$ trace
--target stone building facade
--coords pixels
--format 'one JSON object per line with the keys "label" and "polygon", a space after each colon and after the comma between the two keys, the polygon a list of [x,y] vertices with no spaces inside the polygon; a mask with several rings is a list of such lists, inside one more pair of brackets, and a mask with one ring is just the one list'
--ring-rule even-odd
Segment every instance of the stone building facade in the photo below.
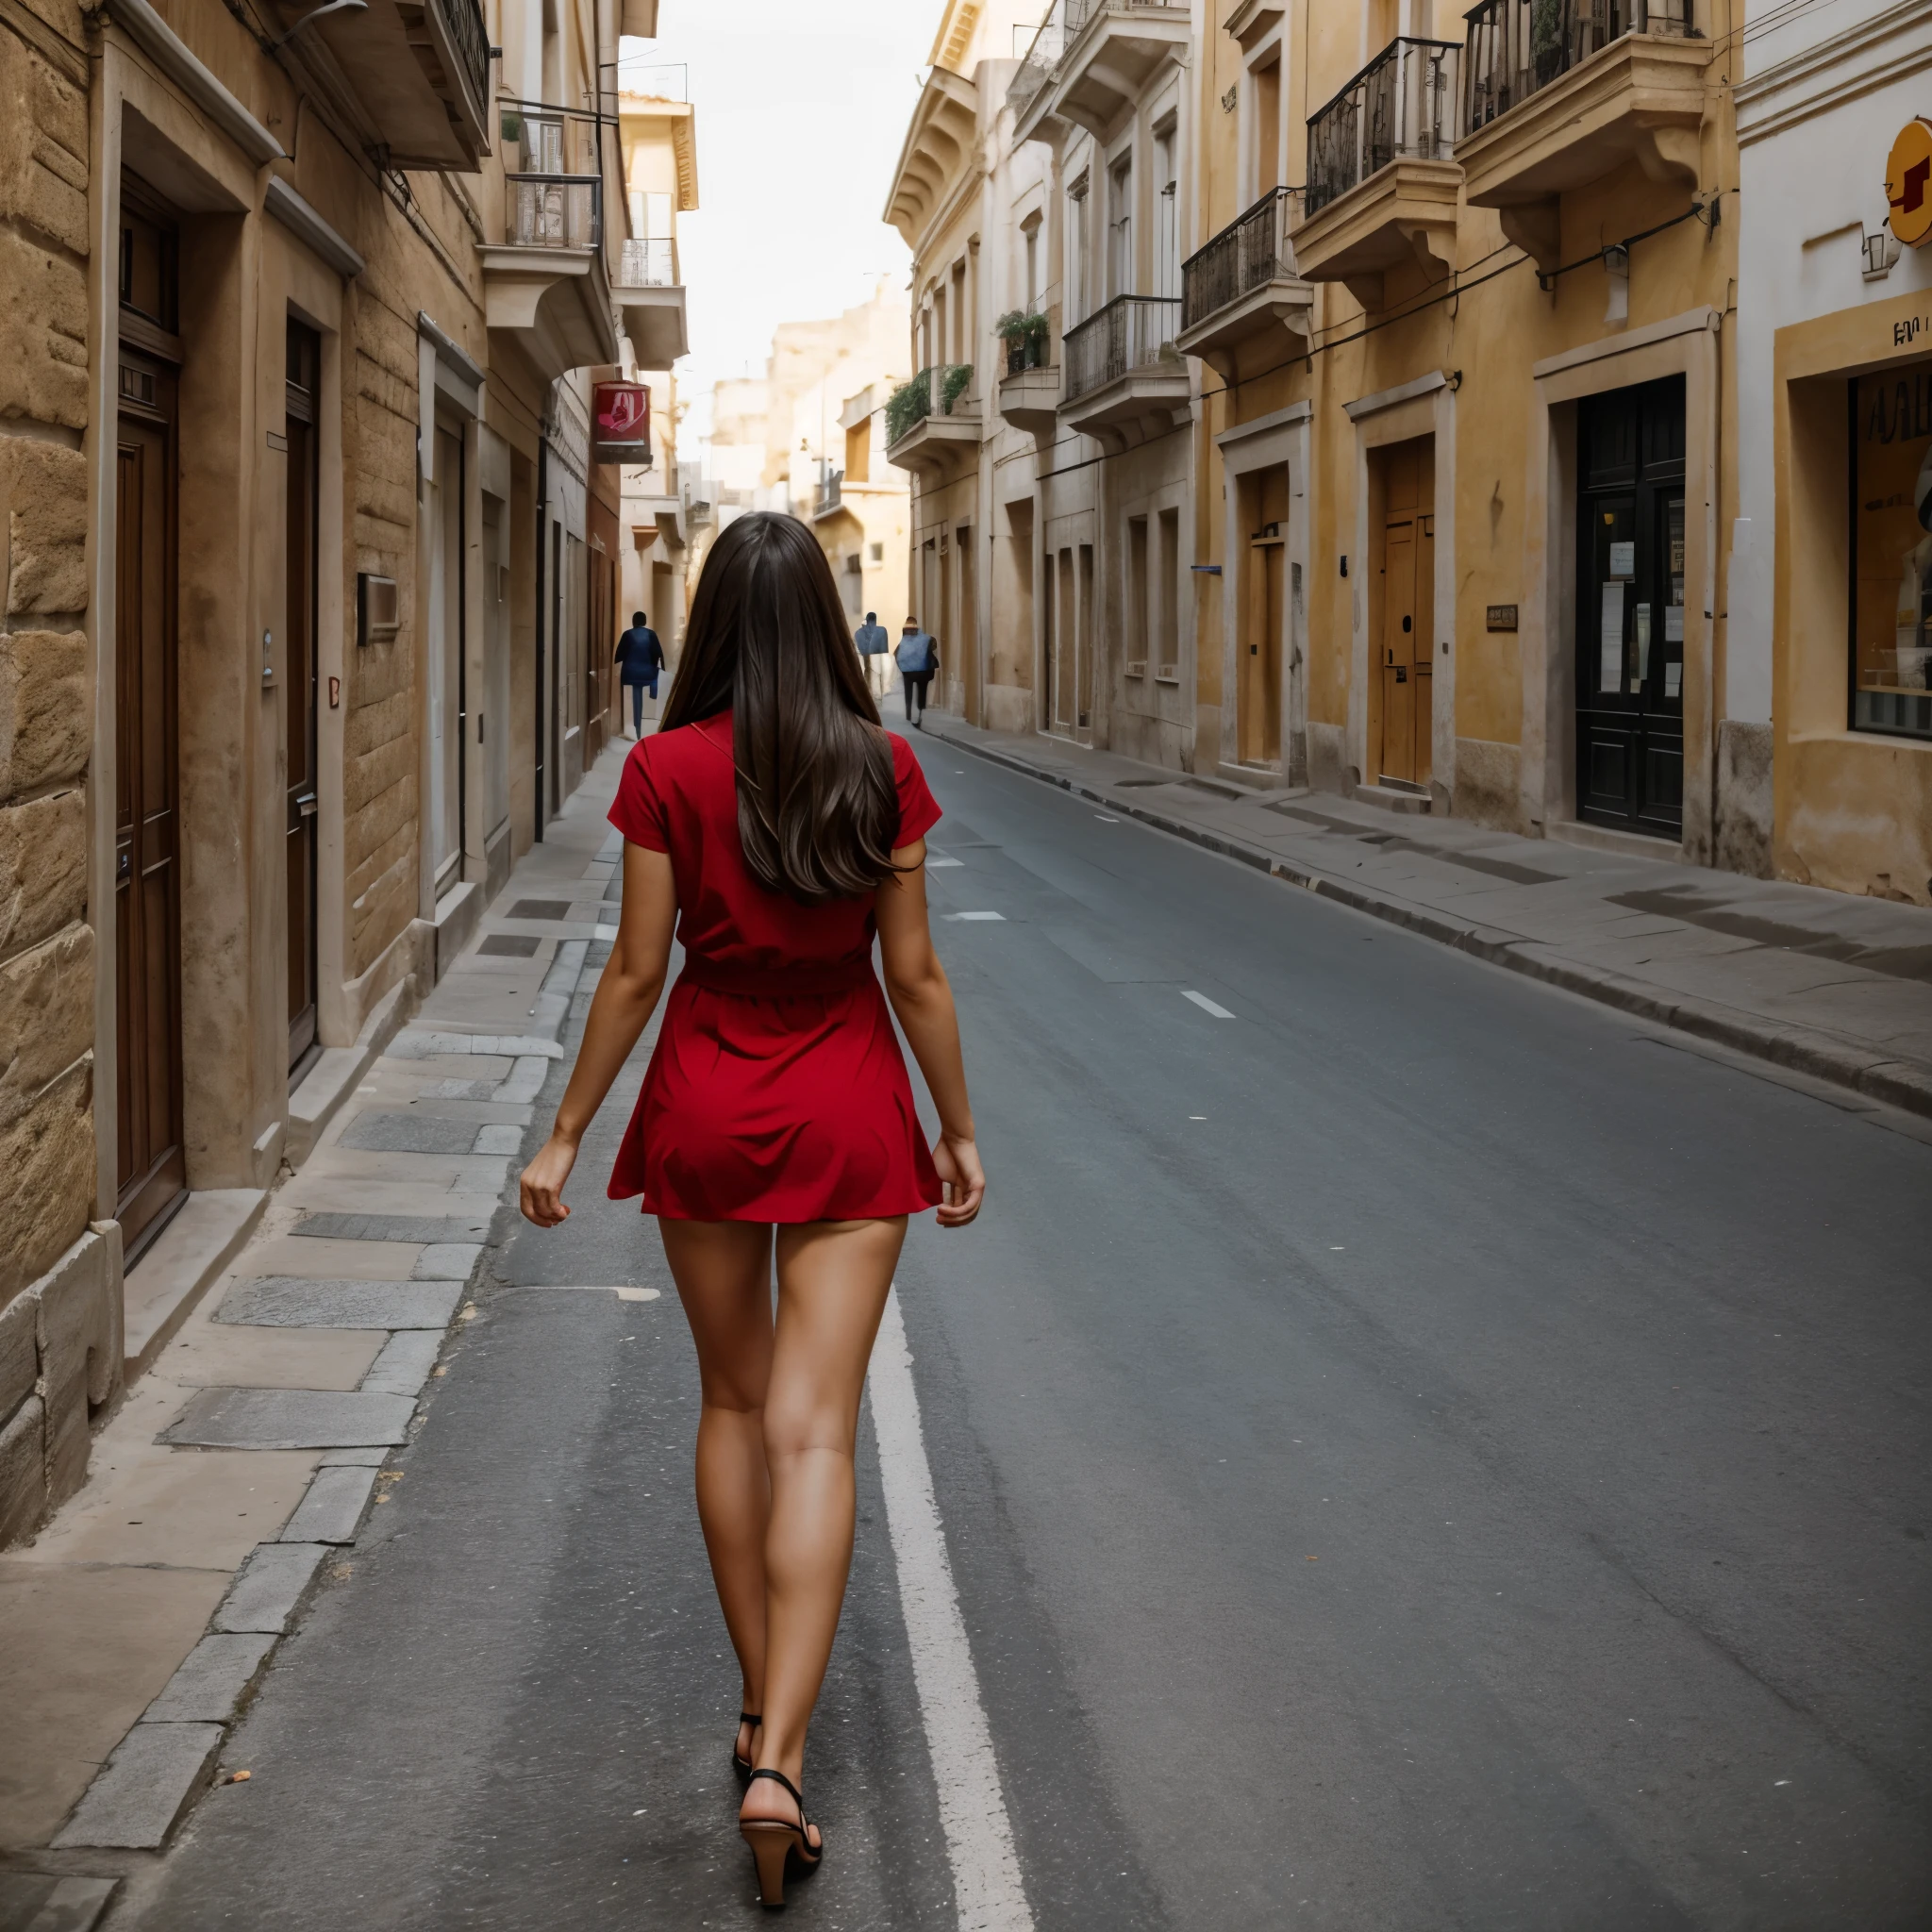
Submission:
{"label": "stone building facade", "polygon": [[588,454],[589,384],[681,289],[629,301],[617,114],[602,80],[622,35],[655,32],[653,0],[589,0],[541,9],[518,0],[381,0],[323,19],[295,5],[245,18],[212,0],[111,0],[100,9],[33,0],[0,17],[0,63],[19,107],[0,166],[0,1140],[12,1181],[0,1221],[0,1541],[26,1533],[84,1478],[90,1426],[172,1331],[367,1062],[439,974],[602,741],[616,602],[617,484]]}
{"label": "stone building facade", "polygon": [[[1846,500],[1842,385],[1883,362],[1915,397],[1917,254],[1874,239],[1887,158],[1925,52],[1915,10],[1865,6],[1855,23],[1776,20],[1752,30],[1700,0],[1487,0],[1473,10],[1423,0],[1237,0],[1213,10],[1165,0],[1058,0],[1034,32],[990,3],[947,6],[886,213],[914,248],[917,362],[891,454],[914,478],[913,595],[944,608],[955,639],[945,695],[977,723],[1065,735],[1257,792],[1307,786],[1594,846],[1926,900],[1923,612],[1900,618],[1876,588],[1857,668],[1845,664],[1847,535],[1812,499]],[[1904,534],[1870,539],[1917,553],[1911,477],[1890,481]],[[1740,192],[1740,116],[1761,187]]]}

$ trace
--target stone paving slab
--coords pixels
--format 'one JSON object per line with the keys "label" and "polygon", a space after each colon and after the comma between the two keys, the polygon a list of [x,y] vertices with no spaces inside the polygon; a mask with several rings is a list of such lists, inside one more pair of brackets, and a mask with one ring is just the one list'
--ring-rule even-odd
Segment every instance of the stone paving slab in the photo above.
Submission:
{"label": "stone paving slab", "polygon": [[[319,1459],[319,1468],[378,1468],[389,1459],[390,1450],[382,1446],[349,1446],[327,1451]],[[375,1392],[397,1392],[391,1391]]]}
{"label": "stone paving slab", "polygon": [[211,1633],[202,1639],[143,1716],[148,1723],[228,1723],[276,1641],[273,1632]]}
{"label": "stone paving slab", "polygon": [[491,1217],[480,1215],[461,1216],[413,1216],[319,1212],[304,1214],[291,1231],[293,1235],[325,1239],[384,1242],[439,1244],[453,1242],[485,1242],[489,1237]]}
{"label": "stone paving slab", "polygon": [[65,1827],[51,1840],[56,1849],[77,1847],[152,1849],[160,1847],[207,1774],[223,1740],[224,1727],[215,1724],[140,1724],[131,1729],[90,1788]]}
{"label": "stone paving slab", "polygon": [[159,1434],[156,1440],[173,1446],[250,1449],[320,1449],[403,1444],[414,1405],[408,1398],[360,1391],[322,1391],[282,1389],[207,1388],[192,1396],[180,1419]]}
{"label": "stone paving slab", "polygon": [[454,1314],[462,1291],[462,1279],[434,1278],[397,1282],[351,1279],[272,1276],[238,1283],[216,1311],[213,1320],[221,1324],[354,1329],[443,1329]]}
{"label": "stone paving slab", "polygon": [[412,1271],[412,1279],[419,1281],[448,1281],[466,1282],[474,1273],[483,1251],[481,1244],[471,1242],[442,1242],[427,1245],[417,1258]]}
{"label": "stone paving slab", "polygon": [[430,1331],[401,1331],[391,1336],[359,1385],[366,1391],[416,1396],[429,1379],[441,1347],[442,1335]]}
{"label": "stone paving slab", "polygon": [[542,1037],[410,1029],[399,1034],[387,1050],[386,1058],[421,1058],[446,1055],[504,1057],[511,1059],[527,1057],[564,1058],[564,1049],[552,1039]]}
{"label": "stone paving slab", "polygon": [[525,1128],[511,1124],[484,1124],[476,1133],[473,1151],[479,1154],[514,1156],[522,1149]]}
{"label": "stone paving slab", "polygon": [[359,1151],[389,1152],[431,1155],[460,1155],[475,1152],[479,1128],[474,1122],[414,1114],[365,1113],[358,1115],[342,1134],[339,1145]]}
{"label": "stone paving slab", "polygon": [[323,1543],[277,1542],[259,1544],[242,1570],[212,1620],[211,1628],[218,1633],[259,1633],[278,1635],[284,1631],[296,1606],[329,1549]]}
{"label": "stone paving slab", "polygon": [[92,1932],[99,1925],[119,1884],[119,1879],[0,1871],[0,1927],[6,1932]]}
{"label": "stone paving slab", "polygon": [[280,1542],[341,1545],[353,1542],[377,1475],[373,1466],[319,1468],[302,1502],[282,1531]]}

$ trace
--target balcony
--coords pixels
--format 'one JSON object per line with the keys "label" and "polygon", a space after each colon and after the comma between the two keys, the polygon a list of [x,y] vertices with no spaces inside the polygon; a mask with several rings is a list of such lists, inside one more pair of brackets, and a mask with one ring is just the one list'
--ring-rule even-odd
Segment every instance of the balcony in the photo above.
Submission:
{"label": "balcony", "polygon": [[1305,341],[1309,331],[1313,291],[1299,272],[1287,234],[1294,219],[1295,191],[1276,187],[1183,263],[1182,325],[1174,344],[1184,352],[1201,357],[1225,379],[1235,378],[1238,351],[1244,342],[1267,341],[1283,330]]}
{"label": "balcony", "polygon": [[1443,279],[1454,268],[1461,171],[1452,157],[1461,108],[1459,44],[1399,37],[1309,119],[1306,218],[1293,233],[1296,258],[1309,281],[1341,282],[1367,311],[1386,307],[1385,279],[1392,272],[1416,271],[1424,282]]}
{"label": "balcony", "polygon": [[[490,43],[478,0],[372,0],[366,8],[331,14],[293,42],[291,50],[300,60],[341,84],[390,167],[471,173],[490,151]],[[288,25],[315,9],[306,7],[284,17]]]}
{"label": "balcony", "polygon": [[1711,51],[1691,26],[1690,0],[1485,0],[1467,15],[1462,135],[1456,151],[1470,205],[1498,208],[1505,234],[1548,272],[1560,262],[1559,197],[1635,161],[1649,180],[1683,192],[1696,188],[1706,69]]}
{"label": "balcony", "polygon": [[812,511],[812,519],[816,523],[841,513],[844,508],[843,492],[844,472],[841,468],[824,473],[818,487]]}
{"label": "balcony", "polygon": [[603,247],[603,139],[606,127],[593,115],[536,104],[506,100],[500,105],[505,170],[499,240],[482,246],[487,325],[520,341],[541,378],[552,380],[576,367],[615,364],[620,349]]}
{"label": "balcony", "polygon": [[1179,299],[1122,295],[1067,332],[1063,340],[1064,396],[1058,416],[1062,427],[1093,437],[1108,449],[1124,448],[1170,428],[1188,414],[1191,406],[1191,385],[1185,358],[1175,344],[1183,305]]}
{"label": "balcony", "polygon": [[980,405],[971,392],[974,371],[970,365],[939,365],[926,369],[893,391],[887,404],[887,460],[918,475],[930,487],[962,475],[976,462],[982,433]]}
{"label": "balcony", "polygon": [[1058,127],[1080,126],[1103,141],[1164,66],[1187,61],[1191,33],[1191,8],[1159,0],[1056,0],[1008,89],[1008,101],[1014,113],[1016,140],[1053,139]]}
{"label": "balcony", "polygon": [[618,282],[612,291],[638,369],[650,372],[669,372],[677,358],[688,353],[686,292],[681,283],[675,242],[670,238],[628,239],[621,246]]}
{"label": "balcony", "polygon": [[931,71],[908,130],[883,217],[916,253],[934,216],[947,205],[953,190],[973,160],[977,131],[977,91],[974,82],[937,65]]}

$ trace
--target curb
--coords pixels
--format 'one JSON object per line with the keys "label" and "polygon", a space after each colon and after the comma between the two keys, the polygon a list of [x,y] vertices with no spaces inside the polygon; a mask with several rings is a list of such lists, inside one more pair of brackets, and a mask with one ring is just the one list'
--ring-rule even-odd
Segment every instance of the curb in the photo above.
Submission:
{"label": "curb", "polygon": [[1709,1001],[1664,992],[1609,970],[1565,958],[1540,942],[1500,929],[1462,924],[1356,882],[1291,862],[1262,849],[1171,816],[1073,777],[1048,771],[1000,748],[941,731],[942,741],[1016,774],[1034,778],[1292,885],[1530,978],[1925,1117],[1932,1118],[1932,1071],[1857,1047],[1817,1028],[1768,1022]]}

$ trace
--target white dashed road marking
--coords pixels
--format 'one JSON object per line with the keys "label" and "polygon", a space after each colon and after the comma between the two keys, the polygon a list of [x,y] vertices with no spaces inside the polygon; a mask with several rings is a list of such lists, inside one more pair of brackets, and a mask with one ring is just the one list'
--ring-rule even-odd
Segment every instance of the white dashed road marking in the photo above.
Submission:
{"label": "white dashed road marking", "polygon": [[1235,1014],[1196,991],[1184,990],[1182,995],[1213,1017],[1222,1020],[1232,1020],[1236,1018]]}
{"label": "white dashed road marking", "polygon": [[958,1603],[927,1462],[906,1332],[895,1290],[887,1304],[871,1363],[869,1384],[889,1523],[917,1689],[953,1875],[959,1932],[1033,1932],[990,1732]]}
{"label": "white dashed road marking", "polygon": [[1004,915],[994,910],[970,910],[941,915],[946,919],[955,922],[1004,922]]}

